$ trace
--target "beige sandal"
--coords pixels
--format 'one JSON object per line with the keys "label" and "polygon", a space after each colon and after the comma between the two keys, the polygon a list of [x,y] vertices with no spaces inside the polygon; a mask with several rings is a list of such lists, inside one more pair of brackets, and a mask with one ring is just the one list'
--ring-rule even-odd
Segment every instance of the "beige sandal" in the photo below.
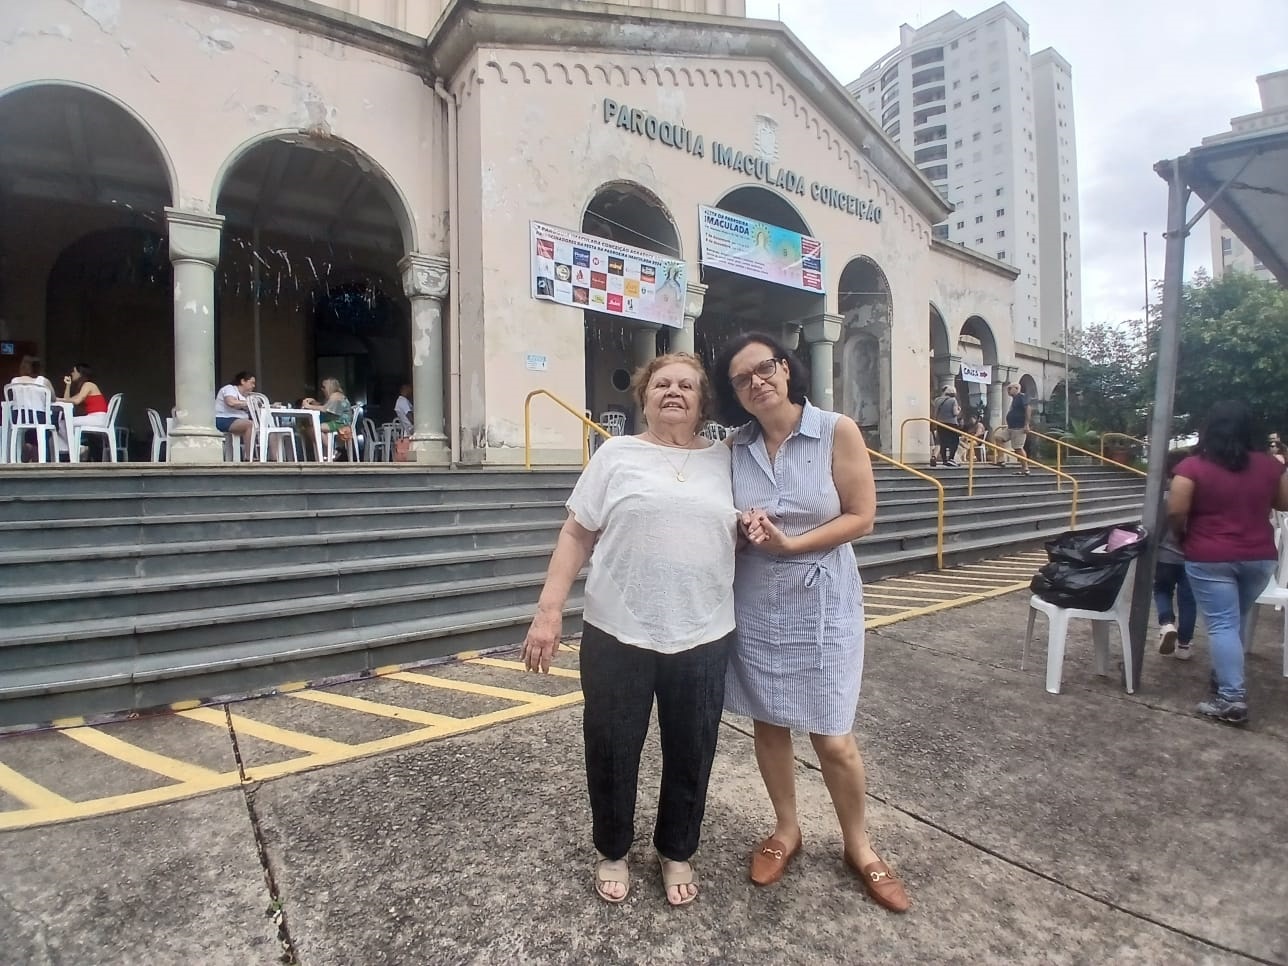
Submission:
{"label": "beige sandal", "polygon": [[[671,902],[669,888],[687,885],[697,885],[693,869],[689,862],[679,862],[667,859],[658,852],[658,858],[664,887],[668,890],[666,896],[668,904],[674,907],[686,905],[692,902],[697,896],[696,892],[676,902]],[[668,864],[672,867],[669,871]]]}
{"label": "beige sandal", "polygon": [[[624,901],[629,896],[630,888],[629,868],[624,860],[611,860],[601,857],[595,867],[594,885],[597,895],[604,901],[611,904],[618,904]],[[618,883],[625,887],[623,894],[617,898],[603,891],[606,883]],[[622,869],[607,868],[616,861],[621,861]]]}

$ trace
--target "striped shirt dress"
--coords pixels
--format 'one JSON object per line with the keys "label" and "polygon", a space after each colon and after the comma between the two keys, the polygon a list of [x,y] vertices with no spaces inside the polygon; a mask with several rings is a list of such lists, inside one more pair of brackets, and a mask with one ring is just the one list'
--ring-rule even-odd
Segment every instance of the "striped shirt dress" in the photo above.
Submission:
{"label": "striped shirt dress", "polygon": [[[864,623],[861,583],[852,546],[848,543],[827,551],[783,558],[749,546],[738,554],[734,588],[737,632],[726,684],[726,711],[787,728],[823,735],[840,735],[852,732],[860,690],[864,649]],[[787,536],[809,531],[840,515],[840,500],[832,478],[832,453],[837,414],[821,410],[806,401],[799,428],[784,441],[771,462],[757,423],[752,422],[735,433],[732,444],[733,501],[739,510],[763,509]]]}

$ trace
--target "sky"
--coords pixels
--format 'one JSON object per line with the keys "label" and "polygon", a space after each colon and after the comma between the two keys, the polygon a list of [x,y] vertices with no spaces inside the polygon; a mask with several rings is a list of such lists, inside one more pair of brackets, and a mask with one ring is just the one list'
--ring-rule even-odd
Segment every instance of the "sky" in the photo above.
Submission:
{"label": "sky", "polygon": [[[1142,316],[1146,279],[1143,232],[1148,232],[1149,278],[1162,279],[1167,186],[1153,171],[1154,162],[1184,154],[1205,136],[1229,130],[1229,118],[1261,110],[1255,76],[1288,68],[1288,0],[1075,0],[1010,0],[1012,8],[1029,23],[1031,53],[1052,46],[1072,64],[1080,194],[1083,323],[1114,322]],[[995,4],[978,0],[954,4],[949,0],[908,0],[900,4],[849,0],[746,0],[748,17],[780,19],[843,84],[857,78],[864,68],[897,46],[900,23],[922,26],[953,9],[968,19]],[[1211,264],[1210,232],[1205,219],[1196,226],[1187,244],[1187,274]]]}

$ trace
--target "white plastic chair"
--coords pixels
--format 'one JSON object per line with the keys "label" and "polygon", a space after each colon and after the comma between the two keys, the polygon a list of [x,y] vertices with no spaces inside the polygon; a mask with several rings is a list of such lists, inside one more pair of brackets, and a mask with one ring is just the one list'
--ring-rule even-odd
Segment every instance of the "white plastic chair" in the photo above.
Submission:
{"label": "white plastic chair", "polygon": [[[1255,603],[1270,605],[1283,612],[1283,676],[1288,678],[1288,533],[1284,533],[1288,525],[1288,514],[1279,513],[1275,515],[1276,542],[1278,549],[1278,560],[1276,570]],[[1251,652],[1257,624],[1259,607],[1254,607],[1248,616],[1247,623],[1243,630],[1243,639],[1245,654]]]}
{"label": "white plastic chair", "polygon": [[53,397],[47,386],[33,383],[23,384],[7,384],[4,388],[4,421],[7,429],[5,456],[8,462],[21,462],[22,445],[28,430],[36,431],[37,458],[40,463],[56,460],[57,450],[54,440],[55,429],[52,412]]}
{"label": "white plastic chair", "polygon": [[146,410],[152,435],[151,446],[151,462],[168,462],[169,450],[169,438],[165,423],[157,410],[150,408]]}
{"label": "white plastic chair", "polygon": [[387,440],[378,429],[372,419],[365,417],[361,421],[363,432],[362,458],[366,462],[389,461]]}
{"label": "white plastic chair", "polygon": [[130,430],[126,427],[117,427],[115,433],[115,444],[117,453],[121,462],[129,462],[129,448]]}
{"label": "white plastic chair", "polygon": [[274,451],[272,443],[273,439],[280,439],[282,444],[276,449],[280,459],[285,460],[288,444],[292,461],[299,462],[299,454],[294,427],[278,425],[272,413],[268,397],[259,393],[252,393],[247,397],[248,413],[254,425],[254,444],[251,460],[257,459],[262,462],[268,462]]}
{"label": "white plastic chair", "polygon": [[624,435],[626,430],[626,413],[616,410],[602,412],[597,423],[608,431],[611,435],[615,437]]}
{"label": "white plastic chair", "polygon": [[1092,621],[1096,674],[1109,675],[1109,641],[1107,623],[1116,623],[1119,631],[1127,693],[1135,693],[1132,686],[1133,670],[1128,623],[1131,590],[1136,562],[1132,561],[1112,608],[1103,612],[1073,608],[1060,608],[1032,594],[1021,662],[1021,671],[1024,666],[1038,611],[1045,614],[1048,620],[1048,633],[1046,690],[1052,694],[1060,694],[1063,663],[1069,624],[1072,619],[1083,619]]}
{"label": "white plastic chair", "polygon": [[71,462],[79,462],[80,450],[86,434],[103,436],[104,445],[112,463],[118,462],[116,424],[123,398],[123,393],[116,393],[109,400],[106,424],[100,426],[79,424],[73,419],[72,437],[69,444]]}

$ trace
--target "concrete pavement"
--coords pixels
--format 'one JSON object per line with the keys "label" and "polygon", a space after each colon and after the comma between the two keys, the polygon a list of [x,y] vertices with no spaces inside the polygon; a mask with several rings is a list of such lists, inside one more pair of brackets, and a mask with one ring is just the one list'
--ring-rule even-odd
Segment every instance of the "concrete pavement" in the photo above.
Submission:
{"label": "concrete pavement", "polygon": [[[1044,628],[1025,672],[1018,669],[1027,595],[1014,594],[870,631],[864,692],[856,729],[868,763],[873,842],[908,883],[915,907],[906,917],[891,916],[869,902],[840,860],[840,836],[807,742],[800,742],[798,776],[806,849],[779,885],[758,890],[745,879],[746,853],[771,822],[744,720],[727,718],[714,772],[702,847],[695,861],[703,893],[690,908],[668,909],[648,845],[659,768],[653,739],[642,775],[631,898],[618,908],[596,901],[590,887],[591,850],[580,754],[580,706],[558,709],[430,743],[159,806],[60,825],[0,833],[0,963],[273,963],[287,944],[300,963],[979,963],[1288,963],[1288,681],[1279,676],[1279,615],[1266,611],[1250,668],[1253,723],[1243,731],[1201,720],[1188,713],[1205,689],[1205,645],[1189,665],[1148,653],[1140,697],[1093,673],[1089,632],[1074,625],[1060,697],[1044,692]],[[576,654],[563,653],[560,665],[575,669]]]}

